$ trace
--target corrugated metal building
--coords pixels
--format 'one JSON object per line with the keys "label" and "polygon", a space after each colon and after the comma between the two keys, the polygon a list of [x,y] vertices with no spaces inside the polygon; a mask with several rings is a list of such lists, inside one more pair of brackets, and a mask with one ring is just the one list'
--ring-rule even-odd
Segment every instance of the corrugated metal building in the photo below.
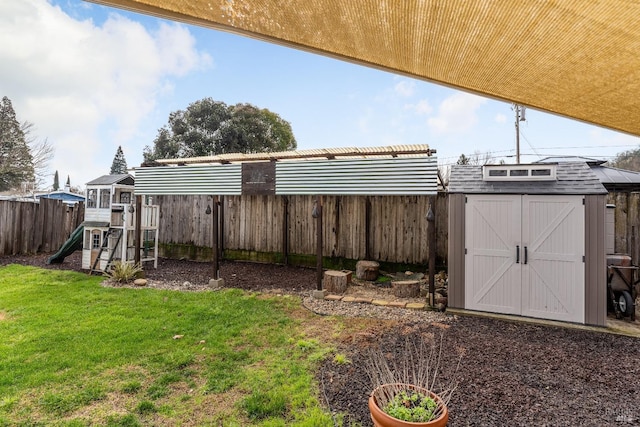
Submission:
{"label": "corrugated metal building", "polygon": [[605,208],[607,191],[586,163],[560,163],[555,164],[470,166],[457,165],[452,168],[449,186],[449,307],[524,316],[603,326],[606,320]]}
{"label": "corrugated metal building", "polygon": [[367,148],[342,148],[274,153],[242,154],[227,154],[216,156],[186,159],[163,160],[158,162],[167,166],[144,167],[136,168],[135,191],[137,195],[237,195],[264,194],[287,195],[435,195],[437,191],[437,162],[432,151],[426,144]]}

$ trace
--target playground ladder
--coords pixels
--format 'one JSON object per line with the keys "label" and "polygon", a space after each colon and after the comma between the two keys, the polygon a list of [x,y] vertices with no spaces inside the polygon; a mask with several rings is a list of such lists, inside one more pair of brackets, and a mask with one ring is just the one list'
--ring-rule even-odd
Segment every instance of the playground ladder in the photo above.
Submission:
{"label": "playground ladder", "polygon": [[[94,262],[89,272],[90,275],[95,272],[99,272],[108,271],[109,267],[110,267],[114,257],[115,251],[119,244],[122,237],[123,231],[121,228],[109,228]],[[109,243],[109,238],[113,235],[117,237],[115,244],[111,249],[107,263],[104,270],[96,269],[96,266],[99,264],[102,252],[106,249],[108,249]]]}

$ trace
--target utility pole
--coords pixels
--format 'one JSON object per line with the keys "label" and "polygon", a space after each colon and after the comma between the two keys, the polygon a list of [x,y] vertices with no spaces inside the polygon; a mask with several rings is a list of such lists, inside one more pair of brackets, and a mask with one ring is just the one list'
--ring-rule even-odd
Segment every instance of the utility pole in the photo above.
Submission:
{"label": "utility pole", "polygon": [[520,140],[519,121],[526,121],[525,115],[526,107],[517,104],[513,104],[513,109],[516,114],[515,124],[516,134],[516,164],[520,164]]}

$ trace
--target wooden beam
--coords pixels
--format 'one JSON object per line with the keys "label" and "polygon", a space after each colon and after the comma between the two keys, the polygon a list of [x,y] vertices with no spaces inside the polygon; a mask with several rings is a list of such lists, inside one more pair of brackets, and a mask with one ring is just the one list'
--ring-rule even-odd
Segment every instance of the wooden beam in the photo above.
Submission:
{"label": "wooden beam", "polygon": [[323,246],[323,216],[322,212],[323,208],[322,204],[323,202],[322,196],[318,196],[317,201],[316,209],[317,231],[316,241],[317,245],[316,263],[317,283],[317,290],[322,292],[323,270],[322,256]]}
{"label": "wooden beam", "polygon": [[429,275],[429,305],[434,308],[435,305],[435,272],[436,250],[436,229],[435,204],[434,197],[429,197],[429,206],[427,215],[428,253]]}
{"label": "wooden beam", "polygon": [[365,225],[364,229],[365,235],[365,259],[370,260],[371,258],[371,240],[370,236],[371,224],[371,211],[372,209],[370,197],[366,197],[365,206]]}
{"label": "wooden beam", "polygon": [[213,279],[219,279],[219,261],[218,256],[219,252],[219,229],[218,225],[219,213],[218,196],[213,196],[212,205],[212,222],[213,228],[212,232],[213,236],[213,245],[212,249],[213,265]]}
{"label": "wooden beam", "polygon": [[374,148],[350,149],[343,151],[333,149],[313,150],[303,150],[272,153],[253,153],[249,154],[237,153],[232,153],[214,156],[207,156],[176,159],[160,159],[155,162],[161,165],[180,165],[210,163],[215,163],[226,164],[234,162],[275,161],[287,159],[298,159],[325,158],[330,160],[340,157],[375,157],[386,156],[397,157],[401,155],[411,155],[422,154],[430,156],[436,153],[436,149],[432,149],[425,145],[420,145],[412,147],[392,146],[375,149]]}
{"label": "wooden beam", "polygon": [[[140,266],[141,260],[141,225],[142,217],[141,213],[142,205],[142,196],[137,194],[135,204],[135,218],[134,241],[134,263]],[[123,248],[123,258],[127,259],[126,258],[126,248]],[[123,231],[126,232],[126,230]]]}
{"label": "wooden beam", "polygon": [[283,216],[282,245],[283,259],[284,265],[289,265],[289,200],[287,196],[283,196]]}
{"label": "wooden beam", "polygon": [[224,196],[220,196],[220,200],[219,204],[220,208],[219,213],[219,239],[218,258],[219,260],[223,260],[225,238],[224,240],[225,232],[225,226],[224,228],[225,221],[224,208],[225,200]]}

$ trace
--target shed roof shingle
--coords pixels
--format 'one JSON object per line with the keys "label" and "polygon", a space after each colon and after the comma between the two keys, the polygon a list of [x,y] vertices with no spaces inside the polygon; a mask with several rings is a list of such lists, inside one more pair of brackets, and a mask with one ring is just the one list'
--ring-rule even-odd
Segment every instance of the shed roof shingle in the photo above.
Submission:
{"label": "shed roof shingle", "polygon": [[543,194],[556,195],[565,194],[569,195],[604,194],[608,192],[595,174],[586,163],[573,163],[567,162],[558,164],[556,170],[557,180],[551,181],[483,181],[482,166],[470,165],[453,165],[451,172],[448,191],[452,193],[483,194]]}
{"label": "shed roof shingle", "polygon": [[134,178],[129,174],[113,174],[111,175],[104,175],[91,181],[86,183],[86,185],[110,185],[117,184],[130,185],[134,185]]}

